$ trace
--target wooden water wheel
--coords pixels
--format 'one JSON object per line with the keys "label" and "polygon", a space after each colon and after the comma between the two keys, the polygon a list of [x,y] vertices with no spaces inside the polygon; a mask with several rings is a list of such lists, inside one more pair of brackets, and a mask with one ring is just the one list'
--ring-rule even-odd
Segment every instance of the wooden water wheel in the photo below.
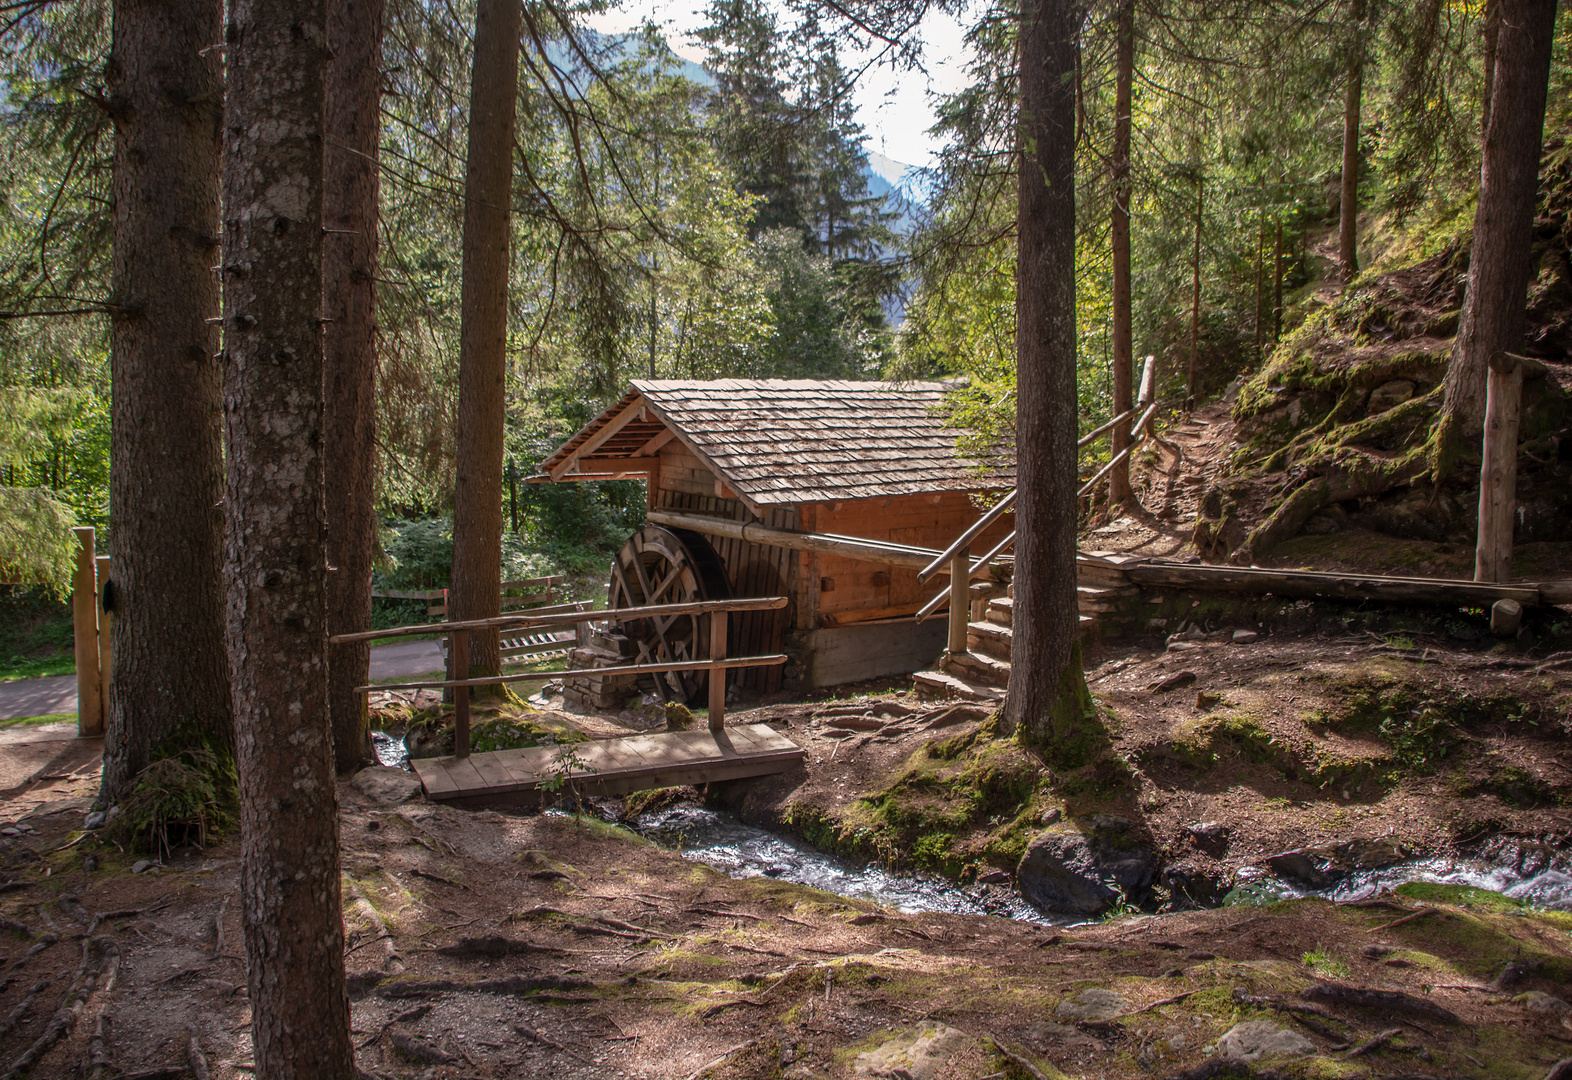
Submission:
{"label": "wooden water wheel", "polygon": [[[730,598],[730,590],[723,564],[707,540],[696,532],[650,525],[633,536],[619,552],[612,566],[607,607],[614,609],[651,605],[695,602]],[[708,658],[709,617],[689,614],[631,620],[620,625],[624,634],[635,644],[637,663],[674,662]],[[656,674],[655,689],[662,699],[685,704],[706,699],[709,673],[700,670]]]}

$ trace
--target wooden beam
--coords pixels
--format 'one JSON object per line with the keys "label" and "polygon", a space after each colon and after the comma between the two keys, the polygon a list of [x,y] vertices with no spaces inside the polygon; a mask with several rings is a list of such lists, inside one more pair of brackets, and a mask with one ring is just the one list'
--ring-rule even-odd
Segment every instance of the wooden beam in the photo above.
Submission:
{"label": "wooden beam", "polygon": [[[756,523],[654,510],[646,515],[650,522],[766,545],[831,555],[879,564],[919,569],[927,565],[938,552],[934,550],[846,536],[778,529]],[[990,575],[985,567],[974,571],[972,576],[985,579]]]}
{"label": "wooden beam", "polygon": [[764,656],[722,659],[711,661],[682,661],[624,665],[602,668],[569,669],[564,671],[538,672],[458,680],[449,680],[396,684],[374,684],[358,687],[356,691],[453,688],[493,685],[547,678],[584,678],[611,675],[658,673],[699,670],[707,670],[713,674],[732,668],[748,668],[784,664],[789,658],[782,654]]}
{"label": "wooden beam", "polygon": [[74,528],[78,543],[76,565],[73,577],[72,604],[75,665],[76,669],[79,737],[97,737],[104,733],[105,721],[100,698],[100,663],[94,527],[89,526]]}
{"label": "wooden beam", "polygon": [[1514,599],[1528,608],[1540,604],[1540,588],[1535,584],[1514,585],[1479,583],[1447,579],[1401,578],[1351,574],[1183,564],[1153,561],[1133,564],[1122,568],[1132,582],[1140,585],[1176,588],[1188,588],[1314,598],[1369,599],[1397,602],[1489,607],[1497,599]]}
{"label": "wooden beam", "polygon": [[1536,359],[1504,351],[1498,351],[1489,358],[1489,368],[1504,375],[1509,375],[1516,371],[1520,370],[1525,378],[1543,377],[1549,371],[1544,363]]}
{"label": "wooden beam", "polygon": [[1522,388],[1527,365],[1536,362],[1503,351],[1491,355],[1487,377],[1487,392],[1482,438],[1482,457],[1477,522],[1475,582],[1510,581],[1515,511],[1515,495]]}
{"label": "wooden beam", "polygon": [[583,444],[565,457],[549,474],[553,480],[560,480],[567,471],[580,458],[591,454],[629,423],[639,417],[648,405],[641,395],[633,401]]}
{"label": "wooden beam", "polygon": [[328,639],[329,644],[341,644],[423,634],[447,634],[454,630],[507,630],[566,625],[592,621],[619,621],[687,614],[703,615],[718,611],[735,612],[781,609],[789,605],[788,597],[778,596],[708,601],[539,615],[519,614],[485,619],[415,625],[335,635]]}
{"label": "wooden beam", "polygon": [[[591,474],[611,473],[619,476],[630,474],[648,474],[659,467],[660,459],[654,456],[625,458],[583,457],[578,458],[578,473]],[[572,479],[574,474],[566,474],[561,479]]]}
{"label": "wooden beam", "polygon": [[634,456],[640,457],[653,456],[670,441],[675,438],[675,434],[670,427],[665,427],[659,433],[648,440],[634,452]]}

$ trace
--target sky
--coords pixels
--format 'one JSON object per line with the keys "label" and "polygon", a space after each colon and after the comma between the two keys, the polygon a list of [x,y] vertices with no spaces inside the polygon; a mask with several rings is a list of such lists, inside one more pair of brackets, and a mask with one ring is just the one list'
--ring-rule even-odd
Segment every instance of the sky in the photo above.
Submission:
{"label": "sky", "polygon": [[[899,165],[922,168],[933,164],[939,144],[927,131],[936,120],[928,93],[950,93],[964,86],[964,25],[947,14],[930,12],[922,26],[926,72],[898,72],[877,65],[862,74],[854,93],[857,115],[867,134],[865,147],[875,170],[896,185],[901,181]],[[678,56],[701,64],[704,59],[703,47],[690,36],[693,30],[703,25],[702,0],[625,0],[620,7],[588,19],[589,26],[606,34],[626,32],[649,18],[666,28],[666,39]],[[866,61],[845,54],[842,62],[849,71]],[[897,165],[880,162],[875,154]]]}

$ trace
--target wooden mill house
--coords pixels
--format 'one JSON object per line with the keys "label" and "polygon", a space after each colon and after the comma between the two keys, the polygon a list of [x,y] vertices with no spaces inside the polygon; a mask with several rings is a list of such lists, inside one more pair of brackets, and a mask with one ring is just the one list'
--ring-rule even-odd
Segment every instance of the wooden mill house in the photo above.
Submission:
{"label": "wooden mill house", "polygon": [[[821,687],[916,671],[933,663],[946,646],[945,618],[918,619],[919,608],[949,586],[945,575],[918,582],[918,571],[979,517],[979,495],[993,495],[1011,482],[957,454],[957,434],[939,411],[945,387],[938,383],[730,379],[713,381],[634,380],[629,391],[542,462],[535,483],[643,477],[648,489],[648,525],[625,544],[611,568],[608,608],[711,599],[785,595],[788,607],[734,619],[728,630],[728,655],[788,654],[787,666],[738,670],[731,677],[761,693],[787,685]],[[573,667],[626,665],[631,657],[680,660],[706,656],[708,638],[696,619],[625,623],[620,634],[593,632],[573,654]],[[632,683],[587,677],[570,681],[569,699],[586,707],[615,708],[627,699]],[[699,700],[704,673],[662,675],[661,695],[672,700]],[[1014,528],[1007,513],[978,537],[978,551],[987,550]],[[1004,591],[983,567],[974,594],[978,600]]]}

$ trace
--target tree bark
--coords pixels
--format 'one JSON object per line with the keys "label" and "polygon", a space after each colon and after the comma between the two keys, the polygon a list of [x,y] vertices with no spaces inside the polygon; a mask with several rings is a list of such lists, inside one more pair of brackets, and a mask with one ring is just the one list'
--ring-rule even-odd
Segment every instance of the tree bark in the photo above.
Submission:
{"label": "tree bark", "polygon": [[1266,216],[1263,208],[1259,215],[1258,241],[1256,267],[1255,296],[1255,343],[1256,361],[1259,365],[1264,360],[1264,284],[1266,240],[1267,234]]}
{"label": "tree bark", "polygon": [[[327,69],[323,212],[323,319],[325,502],[328,573],[328,632],[349,633],[371,628],[370,580],[376,544],[376,520],[374,515],[376,318],[375,280],[378,263],[378,152],[383,0],[329,0],[328,38],[333,57]],[[364,642],[331,647],[329,703],[337,772],[347,774],[373,758],[365,700],[354,688],[369,681],[369,644]]]}
{"label": "tree bark", "polygon": [[[504,427],[508,283],[510,255],[510,204],[522,6],[519,0],[478,0],[466,164],[462,270],[458,424],[452,581],[449,596],[450,620],[488,619],[500,615],[501,503]],[[495,631],[470,635],[470,674],[480,676],[500,673],[499,638]]]}
{"label": "tree bark", "polygon": [[1339,260],[1343,283],[1352,282],[1358,271],[1357,254],[1359,143],[1364,59],[1363,24],[1365,17],[1365,0],[1354,0],[1351,18],[1353,23],[1349,50],[1345,94],[1339,234]]}
{"label": "tree bark", "polygon": [[[1134,56],[1134,0],[1122,0],[1117,13],[1115,115],[1112,160],[1113,201],[1111,227],[1112,271],[1112,319],[1113,411],[1115,416],[1133,407],[1132,277],[1130,220],[1131,186],[1130,163],[1132,92]],[[1114,467],[1109,478],[1110,507],[1126,502],[1133,496],[1127,458]],[[1115,457],[1129,445],[1132,438],[1129,422],[1118,424],[1112,432],[1110,452]]]}
{"label": "tree bark", "polygon": [[1497,0],[1487,0],[1483,18],[1483,85],[1480,136],[1482,146],[1489,131],[1500,24],[1500,8]]}
{"label": "tree bark", "polygon": [[1497,351],[1518,351],[1525,333],[1527,289],[1531,273],[1532,228],[1537,196],[1542,134],[1556,13],[1556,0],[1495,0],[1500,20],[1490,122],[1482,158],[1481,182],[1461,324],[1451,351],[1446,377],[1437,465],[1444,470],[1469,444],[1476,443],[1481,435],[1488,360]]}
{"label": "tree bark", "polygon": [[344,975],[336,794],[327,694],[322,418],[323,370],[319,319],[322,296],[322,204],[327,0],[232,0],[227,31],[224,169],[224,289],[228,639],[240,784],[242,897],[254,1060],[261,1077],[346,1080],[355,1076]]}
{"label": "tree bark", "polygon": [[1073,762],[1084,753],[1089,697],[1080,665],[1075,554],[1077,516],[1076,451],[1077,430],[1075,274],[1075,69],[1082,8],[1067,0],[1026,0],[1021,11],[1017,287],[1017,526],[1014,636],[1005,714],[1028,744],[1039,747],[1049,761]]}
{"label": "tree bark", "polygon": [[1281,342],[1283,305],[1282,299],[1283,283],[1283,228],[1281,220],[1276,223],[1276,235],[1274,251],[1273,343]]}
{"label": "tree bark", "polygon": [[1197,172],[1197,183],[1192,260],[1192,306],[1189,337],[1189,355],[1186,385],[1185,413],[1189,413],[1193,409],[1196,395],[1195,373],[1198,355],[1199,331],[1199,314],[1201,299],[1201,247],[1204,210],[1204,178]]}
{"label": "tree bark", "polygon": [[113,548],[113,673],[108,711],[102,793],[108,803],[124,798],[137,775],[183,723],[224,753],[233,747],[228,670],[224,648],[221,375],[217,360],[219,288],[213,269],[219,242],[219,168],[223,86],[220,56],[208,47],[220,39],[222,6],[215,0],[117,0],[105,91],[115,108],[112,294],[117,309],[111,325],[112,412],[110,505]]}

